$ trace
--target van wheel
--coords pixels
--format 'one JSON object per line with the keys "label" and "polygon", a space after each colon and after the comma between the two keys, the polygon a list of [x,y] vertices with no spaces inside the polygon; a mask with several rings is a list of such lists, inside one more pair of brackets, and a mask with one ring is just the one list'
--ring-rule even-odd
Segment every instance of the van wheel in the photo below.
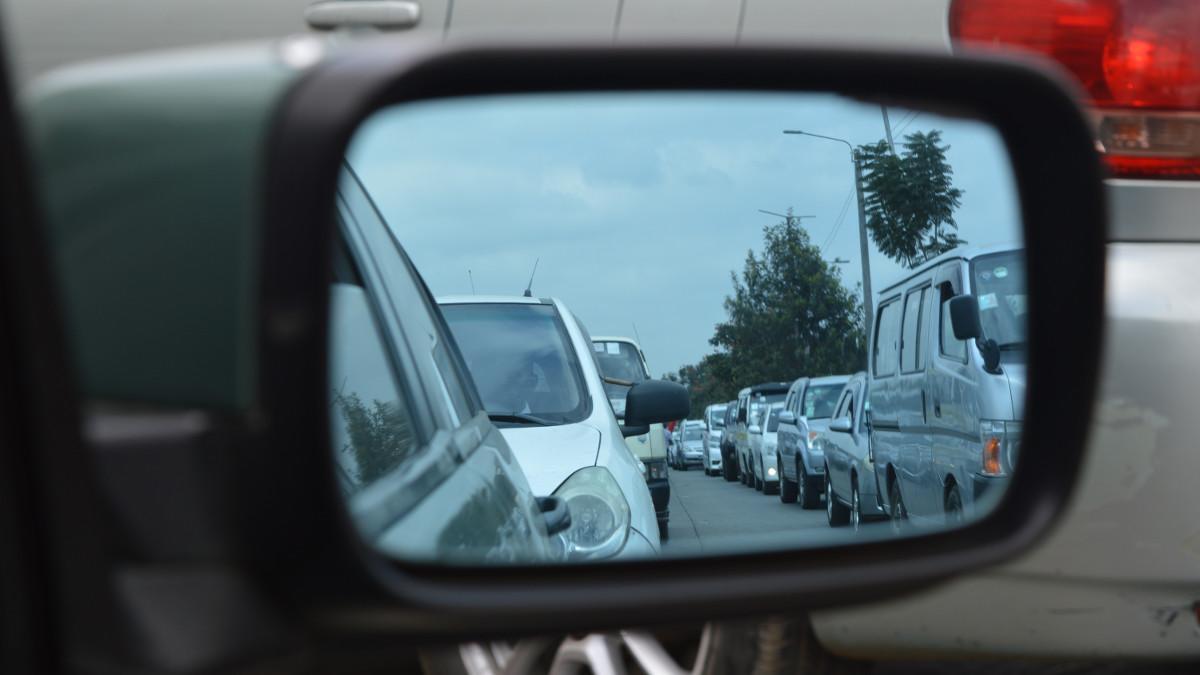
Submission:
{"label": "van wheel", "polygon": [[830,481],[828,468],[826,466],[825,473],[825,481],[826,509],[828,523],[832,527],[838,527],[846,525],[849,521],[850,513],[848,508],[839,502],[835,495]]}
{"label": "van wheel", "polygon": [[902,522],[907,519],[907,511],[900,491],[896,480],[893,478],[888,485],[890,523],[894,532],[899,533],[902,526]]}
{"label": "van wheel", "polygon": [[786,503],[794,503],[797,501],[798,483],[794,481],[789,481],[786,477],[782,470],[783,464],[781,456],[777,456],[777,467],[780,469],[779,474],[779,494],[781,502]]}
{"label": "van wheel", "polygon": [[957,484],[952,484],[946,494],[944,506],[947,525],[954,526],[961,525],[964,520],[962,499]]}
{"label": "van wheel", "polygon": [[803,509],[817,509],[820,505],[821,490],[816,480],[809,476],[806,472],[802,461],[798,457],[797,462],[797,472],[798,500]]}

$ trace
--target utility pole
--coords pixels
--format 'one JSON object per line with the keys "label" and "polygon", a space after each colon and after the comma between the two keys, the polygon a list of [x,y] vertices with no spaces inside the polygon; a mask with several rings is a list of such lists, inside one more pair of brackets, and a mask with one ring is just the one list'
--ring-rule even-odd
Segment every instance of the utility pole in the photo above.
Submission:
{"label": "utility pole", "polygon": [[885,129],[888,146],[890,151],[893,156],[896,154],[894,146],[892,132],[886,105],[881,105],[881,109],[884,127]]}
{"label": "utility pole", "polygon": [[784,130],[783,134],[803,135],[842,143],[848,147],[854,170],[854,176],[858,205],[860,252],[862,271],[864,318],[864,331],[869,345],[873,318],[873,306],[869,256],[869,249],[866,226],[865,205],[861,159],[860,155],[851,143],[845,139],[821,135],[798,130]]}

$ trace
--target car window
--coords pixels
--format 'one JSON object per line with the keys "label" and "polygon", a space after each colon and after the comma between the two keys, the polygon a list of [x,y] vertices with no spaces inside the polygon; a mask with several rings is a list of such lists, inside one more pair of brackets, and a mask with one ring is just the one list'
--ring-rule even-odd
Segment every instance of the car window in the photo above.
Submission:
{"label": "car window", "polygon": [[919,370],[923,365],[923,359],[921,353],[922,346],[920,342],[921,310],[927,287],[909,292],[906,297],[903,320],[903,330],[901,342],[901,372],[913,372]]}
{"label": "car window", "polygon": [[981,324],[985,338],[995,340],[1000,349],[1019,349],[1024,347],[1027,333],[1027,303],[1024,256],[1019,252],[1011,251],[979,257],[971,263],[973,291],[979,302]]}
{"label": "car window", "polygon": [[967,342],[956,338],[954,334],[950,314],[950,307],[949,300],[954,296],[949,284],[943,284],[940,288],[939,319],[940,334],[939,339],[939,353],[943,356],[966,363],[967,351]]}
{"label": "car window", "polygon": [[346,283],[334,283],[331,288],[331,308],[330,365],[332,432],[335,436],[334,447],[343,489],[349,494],[357,493],[403,465],[415,455],[421,443],[408,401],[397,381],[385,339],[363,287]]}
{"label": "car window", "polygon": [[875,377],[884,377],[896,374],[898,365],[899,315],[901,304],[896,300],[883,305],[878,311],[875,329],[876,336],[873,356]]}
{"label": "car window", "polygon": [[459,345],[488,412],[501,415],[526,414],[554,423],[576,422],[584,418],[588,411],[588,399],[577,360],[565,328],[555,308],[545,304],[480,303],[445,305],[443,312]]}

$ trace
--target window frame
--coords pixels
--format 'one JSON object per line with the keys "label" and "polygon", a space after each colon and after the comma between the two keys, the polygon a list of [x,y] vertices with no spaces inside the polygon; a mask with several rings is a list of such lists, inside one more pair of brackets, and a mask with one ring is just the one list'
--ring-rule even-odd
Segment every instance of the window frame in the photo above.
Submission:
{"label": "window frame", "polygon": [[[900,375],[914,374],[923,372],[927,363],[922,357],[923,345],[921,339],[922,328],[926,318],[925,313],[925,305],[926,293],[931,287],[931,283],[927,281],[920,285],[913,287],[904,294],[899,350],[898,371]],[[905,323],[908,317],[909,305],[909,299],[914,295],[918,295],[917,304],[916,330],[914,336],[916,359],[916,364],[912,370],[904,369],[905,339]]]}
{"label": "window frame", "polygon": [[[878,380],[887,379],[899,376],[900,370],[900,356],[899,351],[897,347],[895,371],[885,374],[879,374],[878,367],[879,359],[877,359],[879,334],[884,324],[882,320],[884,311],[895,304],[903,302],[901,294],[896,294],[879,304],[873,324],[874,335],[871,344],[871,378]],[[901,329],[902,327],[902,315],[901,317]]]}

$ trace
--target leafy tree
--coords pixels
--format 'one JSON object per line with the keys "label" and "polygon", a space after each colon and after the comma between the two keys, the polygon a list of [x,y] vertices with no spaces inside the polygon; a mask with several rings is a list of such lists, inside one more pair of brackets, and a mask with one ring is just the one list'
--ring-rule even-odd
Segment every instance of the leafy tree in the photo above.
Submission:
{"label": "leafy tree", "polygon": [[761,255],[748,251],[741,275],[730,273],[734,292],[724,300],[727,320],[717,325],[710,342],[718,351],[663,377],[686,385],[691,395],[693,416],[699,416],[707,405],[733,400],[740,388],[762,382],[852,372],[865,366],[865,350],[861,290],[847,289],[842,283],[840,269],[822,259],[819,248],[811,243],[808,233],[791,219],[763,229],[764,245]]}
{"label": "leafy tree", "polygon": [[918,132],[906,135],[901,155],[893,154],[886,141],[861,146],[858,151],[863,170],[864,205],[867,217],[866,226],[880,251],[910,268],[967,242],[958,238],[954,211],[960,204],[962,190],[955,188],[952,182],[953,171],[945,156],[948,145],[941,145],[940,131],[934,130],[927,133]]}
{"label": "leafy tree", "polygon": [[412,450],[412,428],[407,415],[393,402],[374,400],[368,407],[356,393],[344,394],[335,391],[334,402],[344,419],[347,440],[341,451],[353,457],[357,475],[351,476],[355,483],[362,485],[370,483],[398,466]]}

